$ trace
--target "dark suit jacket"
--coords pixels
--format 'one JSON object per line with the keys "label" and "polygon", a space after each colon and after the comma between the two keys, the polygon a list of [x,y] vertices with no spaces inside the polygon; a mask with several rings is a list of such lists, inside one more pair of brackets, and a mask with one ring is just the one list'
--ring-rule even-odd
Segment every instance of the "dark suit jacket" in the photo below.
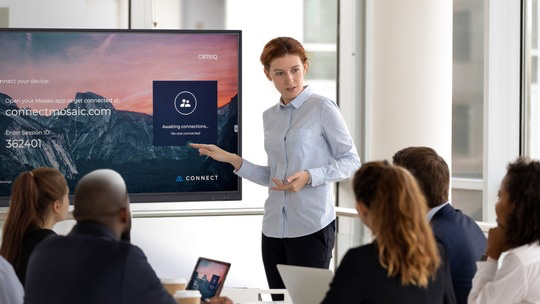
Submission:
{"label": "dark suit jacket", "polygon": [[475,221],[460,211],[447,204],[433,215],[431,221],[431,225],[437,242],[445,249],[450,267],[453,285],[456,296],[457,303],[467,303],[467,298],[472,286],[472,280],[476,272],[476,263],[485,252],[486,244],[486,237]]}
{"label": "dark suit jacket", "polygon": [[348,303],[346,304],[369,303],[431,304],[448,303],[456,303],[450,277],[448,265],[444,257],[441,258],[441,265],[437,271],[435,279],[430,281],[426,288],[409,285],[402,285],[399,277],[388,277],[387,270],[379,264],[377,244],[374,243],[351,249],[346,253],[337,269],[329,290],[322,304]]}
{"label": "dark suit jacket", "polygon": [[26,280],[25,291],[25,303],[53,303],[57,304],[78,303],[109,303],[113,304],[124,303],[175,303],[174,299],[168,295],[148,262],[142,250],[126,241],[119,240],[110,229],[100,224],[86,222],[77,224],[67,236],[54,236],[50,237],[37,246],[30,259]]}

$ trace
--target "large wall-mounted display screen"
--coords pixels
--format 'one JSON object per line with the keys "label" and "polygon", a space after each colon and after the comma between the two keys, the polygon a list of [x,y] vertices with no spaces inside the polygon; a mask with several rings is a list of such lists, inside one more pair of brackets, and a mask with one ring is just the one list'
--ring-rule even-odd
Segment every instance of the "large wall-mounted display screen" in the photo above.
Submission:
{"label": "large wall-mounted display screen", "polygon": [[191,142],[216,144],[228,151],[241,154],[241,31],[127,30],[84,30],[2,29],[0,34],[0,206],[7,206],[13,182],[21,172],[39,167],[54,167],[64,173],[72,192],[79,178],[94,169],[109,168],[118,171],[125,179],[132,202],[196,201],[201,200],[241,200],[241,181],[233,172],[233,167],[199,155],[198,151],[187,146]]}

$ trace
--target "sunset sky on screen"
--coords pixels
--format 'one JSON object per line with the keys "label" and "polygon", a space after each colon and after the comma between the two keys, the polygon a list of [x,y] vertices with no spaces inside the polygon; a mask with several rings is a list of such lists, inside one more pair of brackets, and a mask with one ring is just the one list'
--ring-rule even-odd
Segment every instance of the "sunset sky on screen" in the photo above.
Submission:
{"label": "sunset sky on screen", "polygon": [[[39,33],[12,32],[0,34],[0,79],[49,79],[49,84],[28,84],[12,85],[0,84],[0,92],[8,95],[14,99],[27,99],[32,98],[73,100],[77,92],[92,92],[108,99],[119,99],[114,105],[116,109],[152,114],[152,80],[218,80],[218,108],[224,105],[238,93],[238,40],[236,35],[214,34],[136,33],[77,33],[73,32]],[[36,104],[32,105],[19,105],[19,107],[44,108],[63,108],[68,104]],[[199,54],[217,54],[218,60],[199,60]]]}
{"label": "sunset sky on screen", "polygon": [[217,275],[220,276],[219,282],[221,283],[223,280],[224,275],[227,268],[225,265],[208,261],[202,260],[201,263],[197,269],[198,274],[199,278],[201,278],[205,275],[207,276],[207,280],[210,281],[213,275]]}

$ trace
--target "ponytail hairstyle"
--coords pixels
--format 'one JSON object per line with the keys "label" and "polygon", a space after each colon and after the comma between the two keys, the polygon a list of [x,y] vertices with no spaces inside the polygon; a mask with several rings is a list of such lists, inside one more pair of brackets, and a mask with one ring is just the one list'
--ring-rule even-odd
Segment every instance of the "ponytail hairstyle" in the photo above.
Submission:
{"label": "ponytail hairstyle", "polygon": [[29,232],[36,229],[42,228],[45,223],[45,219],[52,205],[56,200],[61,201],[67,190],[67,184],[65,178],[59,170],[51,168],[38,168],[31,171],[27,171],[20,174],[15,181],[12,190],[7,218],[3,228],[2,239],[2,243],[0,249],[0,254],[15,267],[18,261],[22,247],[22,242],[25,235]]}
{"label": "ponytail hairstyle", "polygon": [[378,249],[378,258],[381,265],[386,269],[389,277],[399,276],[402,284],[423,287],[427,287],[430,278],[434,278],[437,269],[440,263],[440,259],[433,234],[426,218],[427,208],[426,201],[414,177],[405,168],[390,165],[387,161],[365,163],[355,174],[353,184],[356,199],[358,203],[363,203],[369,211],[370,215],[371,228],[376,237],[376,242]]}

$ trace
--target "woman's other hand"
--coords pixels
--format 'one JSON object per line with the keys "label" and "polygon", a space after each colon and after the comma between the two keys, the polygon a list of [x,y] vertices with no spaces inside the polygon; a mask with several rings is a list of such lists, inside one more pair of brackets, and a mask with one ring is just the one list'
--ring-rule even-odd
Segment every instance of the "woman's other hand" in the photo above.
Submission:
{"label": "woman's other hand", "polygon": [[308,183],[310,176],[308,171],[300,171],[290,176],[284,181],[277,179],[271,179],[277,185],[273,187],[272,186],[271,190],[281,191],[285,191],[298,192]]}
{"label": "woman's other hand", "polygon": [[486,255],[493,259],[498,260],[501,254],[505,251],[509,249],[506,240],[505,230],[502,227],[498,226],[494,228],[489,229],[486,248]]}

